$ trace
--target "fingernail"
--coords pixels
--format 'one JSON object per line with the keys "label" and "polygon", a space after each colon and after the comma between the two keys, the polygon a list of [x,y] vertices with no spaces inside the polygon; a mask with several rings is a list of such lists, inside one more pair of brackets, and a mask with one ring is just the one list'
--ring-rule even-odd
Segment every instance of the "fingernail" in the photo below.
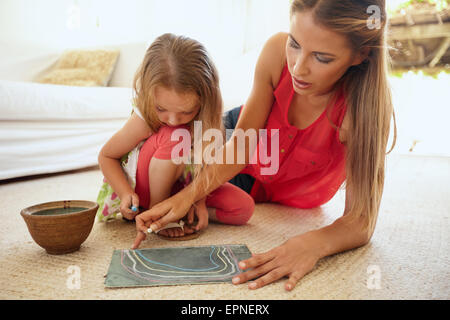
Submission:
{"label": "fingernail", "polygon": [[235,284],[239,283],[240,280],[239,277],[236,277],[232,279],[232,283]]}
{"label": "fingernail", "polygon": [[257,284],[254,282],[249,284],[249,288],[252,289],[256,288]]}
{"label": "fingernail", "polygon": [[246,267],[245,263],[241,262],[240,261],[239,266],[242,270],[243,269]]}
{"label": "fingernail", "polygon": [[291,290],[292,289],[292,285],[291,284],[287,284],[286,286],[287,290]]}

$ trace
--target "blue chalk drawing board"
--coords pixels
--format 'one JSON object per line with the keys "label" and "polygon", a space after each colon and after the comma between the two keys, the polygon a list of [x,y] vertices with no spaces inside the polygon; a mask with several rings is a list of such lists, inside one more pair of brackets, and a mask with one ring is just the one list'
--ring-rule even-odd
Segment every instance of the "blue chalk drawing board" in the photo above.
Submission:
{"label": "blue chalk drawing board", "polygon": [[110,288],[156,286],[171,285],[197,284],[231,282],[232,277],[240,273],[238,262],[251,257],[251,253],[246,245],[212,245],[210,246],[157,248],[137,250],[114,250],[105,282],[105,286]]}

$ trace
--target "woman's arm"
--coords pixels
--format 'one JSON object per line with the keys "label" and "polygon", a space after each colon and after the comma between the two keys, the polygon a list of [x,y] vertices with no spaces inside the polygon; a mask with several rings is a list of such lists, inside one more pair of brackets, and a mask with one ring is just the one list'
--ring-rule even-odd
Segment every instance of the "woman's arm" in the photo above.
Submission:
{"label": "woman's arm", "polygon": [[[110,138],[100,151],[98,158],[98,162],[106,181],[110,184],[112,188],[122,201],[128,196],[135,193],[129,184],[120,164],[120,158],[134,148],[143,140],[149,137],[151,133],[151,131],[146,122],[134,113],[133,113],[122,128]],[[138,203],[133,203],[133,205],[138,206]]]}
{"label": "woman's arm", "polygon": [[[255,130],[258,136],[258,130],[264,128],[272,107],[274,99],[273,92],[278,82],[285,63],[285,46],[287,35],[283,33],[279,33],[270,38],[265,45],[257,61],[255,69],[253,86],[249,97],[243,108],[232,136],[223,147],[223,164],[215,164],[209,165],[205,171],[205,177],[202,182],[211,181],[216,172],[215,181],[207,187],[200,182],[197,188],[193,191],[195,195],[194,201],[198,201],[238,174],[247,165],[254,150],[250,150],[250,143],[246,143],[241,146],[237,143],[236,130],[241,129],[245,132],[248,130]],[[237,157],[238,153],[245,155],[245,164],[238,164]],[[233,164],[227,164],[226,157],[227,154],[234,154]]]}
{"label": "woman's arm", "polygon": [[350,194],[346,191],[346,204],[343,216],[330,225],[316,230],[310,231],[292,238],[287,241],[282,245],[271,250],[265,253],[253,255],[252,258],[240,262],[239,267],[244,270],[251,269],[232,279],[234,284],[244,283],[250,280],[256,279],[249,284],[249,289],[256,289],[273,282],[285,276],[289,278],[285,285],[285,289],[289,291],[293,289],[299,280],[313,269],[319,259],[334,254],[359,247],[366,244],[370,240],[372,233],[365,231],[364,227],[366,222],[364,216],[359,219],[349,219],[350,215],[348,209],[352,200]]}
{"label": "woman's arm", "polygon": [[311,238],[319,240],[315,243],[321,244],[319,250],[321,258],[348,250],[356,248],[366,244],[370,241],[373,231],[366,230],[367,219],[364,215],[360,215],[359,218],[354,219],[349,211],[351,199],[351,195],[347,188],[346,194],[345,207],[343,216],[335,220],[332,224],[317,230],[311,231]]}
{"label": "woman's arm", "polygon": [[[195,202],[205,197],[221,185],[229,180],[241,171],[249,161],[251,152],[247,143],[240,151],[234,134],[228,141],[223,148],[224,159],[223,164],[212,164],[208,166],[198,180],[193,190],[193,183],[170,198],[157,205],[151,210],[137,216],[136,221],[138,230],[145,231],[152,223],[152,229],[159,229],[168,223],[181,219]],[[273,91],[278,82],[285,63],[285,46],[287,39],[287,34],[279,33],[270,38],[265,45],[258,59],[255,70],[252,91],[241,113],[235,129],[250,130],[257,130],[264,128],[274,100]],[[239,164],[236,160],[238,152],[245,152],[245,164]],[[226,164],[226,155],[233,152],[235,157],[233,164]]]}

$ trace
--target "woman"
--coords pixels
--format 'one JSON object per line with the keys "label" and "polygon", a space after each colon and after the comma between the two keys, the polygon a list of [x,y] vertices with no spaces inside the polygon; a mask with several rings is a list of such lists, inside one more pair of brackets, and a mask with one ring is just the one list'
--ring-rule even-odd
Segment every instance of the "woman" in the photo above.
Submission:
{"label": "woman", "polygon": [[[147,228],[157,229],[184,216],[191,205],[228,180],[245,182],[241,185],[257,202],[270,201],[301,208],[317,207],[329,201],[345,180],[346,196],[344,214],[331,225],[293,237],[280,246],[241,262],[240,268],[247,271],[234,278],[232,283],[239,284],[254,279],[248,286],[253,290],[286,276],[290,279],[285,283],[285,290],[292,290],[298,281],[314,267],[320,258],[364,245],[370,240],[374,230],[383,190],[386,149],[393,110],[390,91],[387,80],[388,66],[385,32],[386,25],[385,0],[356,1],[312,0],[295,0],[291,6],[290,34],[280,33],[267,40],[256,65],[253,89],[243,109],[230,114],[240,113],[235,129],[279,129],[279,170],[275,175],[264,176],[260,174],[263,164],[250,164],[247,156],[245,164],[223,164],[217,176],[212,175],[219,164],[211,165],[195,185],[189,187],[136,218],[138,231],[135,247],[139,244],[142,232]],[[234,134],[225,146],[225,154],[238,148]],[[379,21],[367,13],[370,6],[380,9]],[[249,145],[237,150],[248,155]]]}

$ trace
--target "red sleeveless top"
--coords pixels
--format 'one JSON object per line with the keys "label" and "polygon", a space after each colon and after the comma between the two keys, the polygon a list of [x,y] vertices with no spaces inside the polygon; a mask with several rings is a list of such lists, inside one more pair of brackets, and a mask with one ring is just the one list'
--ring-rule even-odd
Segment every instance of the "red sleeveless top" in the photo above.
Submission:
{"label": "red sleeveless top", "polygon": [[[267,135],[267,144],[263,147],[268,149],[269,159],[271,152],[271,141],[277,134],[279,139],[279,150],[273,150],[279,153],[278,171],[274,174],[262,174],[261,169],[270,167],[270,163],[266,165],[261,162],[257,154],[265,141],[260,141],[251,162],[240,172],[253,176],[255,181],[250,194],[256,202],[274,202],[289,206],[301,208],[311,208],[319,206],[329,201],[336,193],[346,178],[345,169],[345,162],[346,146],[339,141],[339,131],[331,125],[330,121],[340,129],[346,111],[346,107],[343,89],[339,90],[333,106],[327,107],[323,113],[308,127],[301,130],[289,123],[288,118],[288,110],[294,95],[292,79],[286,65],[274,93],[275,100],[266,123]],[[279,129],[278,133],[271,129]]]}

